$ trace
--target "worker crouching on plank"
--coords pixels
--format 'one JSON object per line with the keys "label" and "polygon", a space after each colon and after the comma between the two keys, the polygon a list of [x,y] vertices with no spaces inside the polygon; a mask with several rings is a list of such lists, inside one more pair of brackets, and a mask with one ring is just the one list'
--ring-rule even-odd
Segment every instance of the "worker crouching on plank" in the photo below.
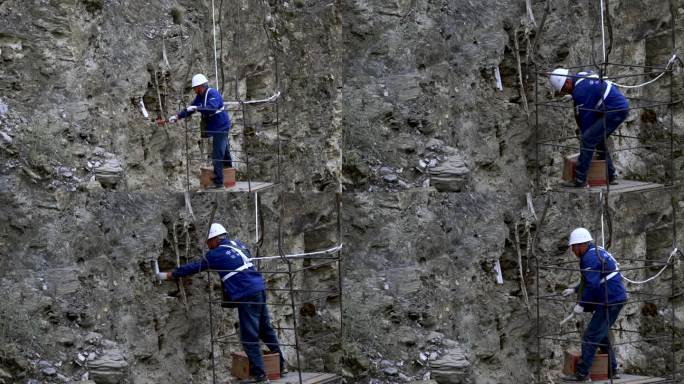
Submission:
{"label": "worker crouching on plank", "polygon": [[574,309],[574,313],[593,312],[591,319],[583,336],[581,350],[581,359],[577,365],[575,374],[563,378],[564,381],[577,382],[590,381],[589,374],[597,348],[604,352],[609,354],[610,363],[609,377],[617,380],[617,361],[609,339],[609,332],[616,320],[627,299],[627,295],[617,263],[611,254],[602,248],[595,245],[591,235],[586,228],[577,228],[570,233],[569,245],[573,253],[579,258],[581,273],[581,283],[573,288],[569,288],[562,293],[567,296],[578,292],[579,300]]}
{"label": "worker crouching on plank", "polygon": [[599,159],[606,161],[608,172],[608,180],[610,184],[617,184],[616,173],[607,147],[606,140],[628,116],[629,103],[619,90],[609,81],[599,79],[598,75],[594,74],[590,71],[577,73],[574,77],[569,76],[569,70],[564,68],[557,68],[552,73],[549,79],[554,90],[562,95],[569,94],[573,97],[576,122],[579,128],[580,136],[580,153],[577,163],[575,180],[563,182],[562,185],[568,187],[585,187],[587,183],[587,174],[596,149]]}
{"label": "worker crouching on plank", "polygon": [[243,347],[249,361],[251,378],[241,382],[246,383],[268,383],[265,371],[263,358],[259,343],[260,339],[266,344],[270,351],[280,355],[281,375],[287,374],[287,370],[277,337],[270,323],[270,319],[266,302],[265,285],[261,274],[255,270],[250,260],[250,253],[245,244],[237,240],[229,240],[225,228],[220,224],[212,223],[207,240],[208,251],[203,259],[180,266],[172,272],[162,272],[158,274],[161,281],[191,275],[209,269],[217,270],[219,275],[223,282],[223,289],[228,295],[231,301],[237,302],[240,330],[240,336]]}
{"label": "worker crouching on plank", "polygon": [[206,131],[208,135],[212,137],[212,161],[214,176],[212,179],[213,183],[213,188],[223,188],[223,167],[232,168],[232,159],[230,153],[229,146],[228,133],[231,127],[231,121],[229,115],[224,109],[224,105],[222,97],[218,91],[208,86],[208,79],[202,74],[195,74],[192,79],[192,86],[196,96],[191,105],[169,118],[168,122],[173,123],[180,119],[188,117],[198,110],[206,123]]}

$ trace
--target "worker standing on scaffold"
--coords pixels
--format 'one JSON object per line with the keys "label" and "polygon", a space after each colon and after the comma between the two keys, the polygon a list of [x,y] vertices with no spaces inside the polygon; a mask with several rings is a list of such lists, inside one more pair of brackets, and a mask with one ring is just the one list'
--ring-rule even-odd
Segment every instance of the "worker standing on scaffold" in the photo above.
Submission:
{"label": "worker standing on scaffold", "polygon": [[587,186],[587,175],[595,150],[598,151],[598,158],[605,161],[608,169],[608,182],[613,185],[617,184],[616,172],[604,138],[608,138],[628,116],[629,103],[622,93],[609,81],[605,80],[601,81],[598,76],[590,71],[578,73],[574,76],[569,76],[569,70],[564,68],[557,68],[552,73],[549,79],[554,90],[562,95],[568,94],[572,95],[575,112],[575,119],[580,131],[580,154],[577,163],[575,180],[563,182],[562,186],[579,188]]}
{"label": "worker standing on scaffold", "polygon": [[579,258],[581,273],[581,282],[578,286],[564,290],[563,295],[568,296],[574,293],[579,293],[579,299],[574,308],[574,313],[593,312],[591,319],[582,338],[581,353],[581,359],[577,364],[575,374],[563,378],[564,381],[577,382],[584,382],[591,381],[589,374],[597,348],[609,355],[610,365],[609,378],[618,379],[618,371],[617,360],[609,338],[609,331],[617,319],[622,308],[627,300],[627,293],[616,261],[610,253],[594,244],[590,232],[584,228],[577,228],[570,233],[569,245],[573,253]]}
{"label": "worker standing on scaffold", "polygon": [[201,113],[204,121],[206,121],[206,131],[208,135],[212,137],[212,161],[214,176],[212,179],[213,185],[209,188],[224,188],[223,169],[232,167],[232,159],[230,154],[228,134],[231,127],[231,121],[229,115],[224,109],[224,105],[222,97],[216,89],[208,87],[208,80],[204,74],[195,74],[192,79],[192,86],[196,96],[192,104],[183,110],[172,116],[168,120],[171,124],[180,119],[185,118],[197,111]]}
{"label": "worker standing on scaffold", "polygon": [[205,257],[200,260],[186,264],[177,268],[172,272],[160,272],[158,276],[159,280],[168,280],[195,274],[208,269],[216,270],[223,282],[223,289],[230,301],[238,308],[240,339],[249,362],[251,378],[241,381],[241,383],[268,383],[262,354],[260,346],[260,339],[274,353],[278,353],[280,357],[280,373],[282,377],[288,373],[287,367],[274,330],[271,325],[269,313],[266,301],[265,285],[262,275],[254,269],[247,246],[238,240],[229,240],[225,229],[221,224],[213,223],[210,227],[208,238],[206,242],[209,249]]}

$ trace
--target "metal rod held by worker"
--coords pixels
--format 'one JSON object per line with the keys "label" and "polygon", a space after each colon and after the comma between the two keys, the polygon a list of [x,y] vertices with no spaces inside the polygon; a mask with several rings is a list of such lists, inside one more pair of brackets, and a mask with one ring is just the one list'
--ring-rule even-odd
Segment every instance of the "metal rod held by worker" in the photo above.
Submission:
{"label": "metal rod held by worker", "polygon": [[574,312],[573,312],[571,313],[558,324],[561,325],[561,326],[570,320],[574,317]]}
{"label": "metal rod held by worker", "polygon": [[158,262],[158,260],[156,259],[151,260],[154,271],[154,276],[155,280],[157,283],[161,283],[161,280],[159,280],[159,276],[158,278],[160,272]]}

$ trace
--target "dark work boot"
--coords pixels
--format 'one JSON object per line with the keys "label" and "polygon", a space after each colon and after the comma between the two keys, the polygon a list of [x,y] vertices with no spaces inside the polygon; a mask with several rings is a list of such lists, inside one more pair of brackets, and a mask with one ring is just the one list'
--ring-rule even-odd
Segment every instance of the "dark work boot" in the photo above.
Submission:
{"label": "dark work boot", "polygon": [[263,376],[259,377],[251,377],[247,379],[241,380],[240,379],[239,384],[266,384],[270,383],[270,382],[266,376]]}
{"label": "dark work boot", "polygon": [[578,181],[579,180],[576,180],[572,181],[562,181],[560,185],[563,187],[570,188],[583,188],[587,186],[586,182]]}
{"label": "dark work boot", "polygon": [[582,375],[578,373],[575,373],[575,374],[563,377],[561,380],[565,382],[590,382],[591,380],[588,375]]}

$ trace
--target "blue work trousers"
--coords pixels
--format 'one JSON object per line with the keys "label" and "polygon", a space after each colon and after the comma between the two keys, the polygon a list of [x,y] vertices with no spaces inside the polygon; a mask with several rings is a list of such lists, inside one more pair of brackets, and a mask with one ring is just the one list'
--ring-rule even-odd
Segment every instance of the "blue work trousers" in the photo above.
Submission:
{"label": "blue work trousers", "polygon": [[605,113],[605,120],[602,116],[587,129],[581,132],[580,155],[577,162],[576,171],[576,181],[584,184],[587,180],[587,175],[595,150],[597,150],[599,160],[606,160],[609,180],[615,179],[615,171],[610,154],[609,154],[605,139],[616,130],[621,123],[626,119],[629,111],[614,111]]}
{"label": "blue work trousers", "polygon": [[241,298],[237,306],[239,319],[241,343],[250,363],[250,373],[253,377],[260,378],[265,376],[264,364],[260,346],[260,340],[263,341],[270,351],[279,353],[281,368],[284,367],[285,362],[275,332],[270,323],[270,319],[266,302],[266,295],[264,290],[260,292]]}
{"label": "blue work trousers", "polygon": [[214,133],[212,139],[212,162],[214,175],[213,182],[218,185],[223,185],[223,167],[232,167],[232,160],[229,147],[228,133]]}
{"label": "blue work trousers", "polygon": [[617,362],[614,351],[609,340],[609,333],[610,329],[617,319],[620,312],[624,304],[617,304],[608,306],[608,308],[600,306],[594,311],[591,319],[582,339],[581,354],[581,358],[576,367],[576,373],[583,376],[587,376],[590,371],[594,357],[599,347],[603,353],[608,353],[613,373],[617,371]]}

